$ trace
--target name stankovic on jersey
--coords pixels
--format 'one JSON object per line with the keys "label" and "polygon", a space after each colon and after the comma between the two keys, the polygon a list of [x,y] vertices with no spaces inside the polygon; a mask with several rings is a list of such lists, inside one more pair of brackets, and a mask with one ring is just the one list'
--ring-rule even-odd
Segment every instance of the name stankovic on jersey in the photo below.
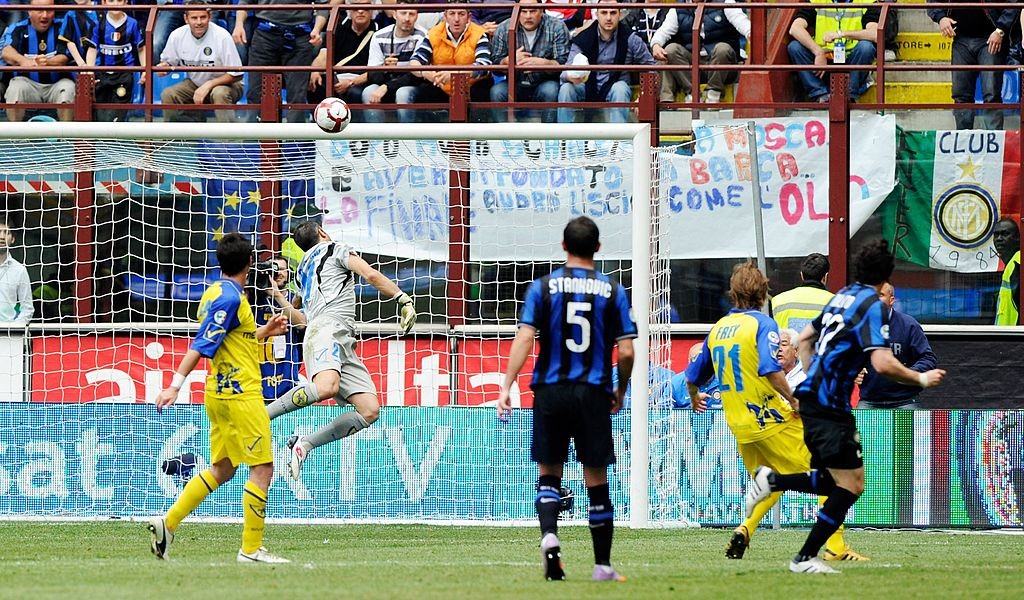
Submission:
{"label": "name stankovic on jersey", "polygon": [[605,298],[610,298],[612,291],[612,284],[608,281],[603,281],[598,279],[577,277],[553,277],[548,282],[549,294],[570,293],[592,294],[601,296]]}

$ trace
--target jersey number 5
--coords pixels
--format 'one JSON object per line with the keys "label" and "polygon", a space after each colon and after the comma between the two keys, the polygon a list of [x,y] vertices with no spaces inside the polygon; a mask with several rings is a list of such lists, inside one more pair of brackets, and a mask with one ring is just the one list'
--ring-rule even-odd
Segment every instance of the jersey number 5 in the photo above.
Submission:
{"label": "jersey number 5", "polygon": [[588,314],[591,310],[592,306],[590,302],[567,302],[566,307],[566,320],[567,324],[580,327],[580,342],[576,341],[575,336],[566,339],[565,342],[567,349],[575,353],[583,353],[589,349],[591,342],[591,324],[588,318]]}

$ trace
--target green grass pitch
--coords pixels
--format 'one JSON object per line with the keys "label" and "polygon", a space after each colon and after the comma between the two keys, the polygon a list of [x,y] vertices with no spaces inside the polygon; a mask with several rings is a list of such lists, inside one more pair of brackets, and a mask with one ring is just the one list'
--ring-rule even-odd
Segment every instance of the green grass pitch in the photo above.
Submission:
{"label": "green grass pitch", "polygon": [[596,583],[589,580],[592,563],[589,533],[585,527],[562,527],[561,537],[569,582],[543,582],[539,564],[538,533],[532,528],[365,525],[324,526],[268,525],[266,544],[274,552],[293,560],[293,564],[277,566],[235,564],[241,525],[184,523],[173,546],[170,562],[157,561],[148,551],[148,535],[142,523],[117,522],[29,523],[0,521],[0,598],[67,598],[72,600],[130,598],[187,599],[426,598],[604,598],[927,598],[950,597],[1019,598],[1024,594],[1022,583],[1024,537],[1013,535],[976,535],[924,532],[854,531],[847,534],[856,549],[874,558],[870,563],[840,563],[841,576],[797,575],[787,572],[786,563],[804,539],[804,530],[759,531],[745,559],[736,562],[723,557],[728,530],[616,530],[613,563],[629,580],[624,583]]}

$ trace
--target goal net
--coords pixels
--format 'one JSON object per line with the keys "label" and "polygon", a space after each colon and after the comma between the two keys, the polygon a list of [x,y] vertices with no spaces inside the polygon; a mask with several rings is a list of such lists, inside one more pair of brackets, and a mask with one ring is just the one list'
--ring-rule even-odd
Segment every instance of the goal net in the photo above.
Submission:
{"label": "goal net", "polygon": [[[342,135],[326,135],[311,125],[23,124],[8,124],[0,134],[0,174],[14,243],[10,255],[26,266],[33,296],[31,325],[0,330],[0,359],[11,367],[0,383],[0,518],[141,517],[165,511],[189,476],[208,465],[208,424],[203,407],[205,366],[201,362],[173,408],[158,415],[152,404],[190,345],[199,297],[219,275],[213,250],[224,233],[238,231],[256,240],[261,291],[296,258],[288,243],[290,227],[313,218],[412,296],[420,317],[411,335],[399,336],[395,306],[362,281],[357,286],[360,355],[373,376],[382,408],[378,424],[312,454],[298,483],[280,475],[274,480],[268,516],[281,519],[507,522],[533,519],[534,466],[529,462],[530,359],[512,394],[516,412],[509,423],[498,422],[494,408],[525,287],[565,260],[560,244],[564,223],[580,214],[592,216],[602,229],[598,267],[629,288],[641,331],[629,408],[613,418],[618,463],[609,474],[617,517],[638,525],[692,520],[679,494],[681,481],[672,421],[668,244],[662,230],[665,193],[646,125],[351,125]],[[298,371],[301,329],[261,344],[265,396],[277,396],[305,374]],[[341,410],[330,401],[286,415],[272,422],[277,469],[285,463],[287,438],[328,424]],[[203,502],[197,517],[236,518],[239,481]],[[255,293],[257,319],[280,311],[268,293]],[[575,463],[566,470],[565,484],[585,498],[581,469]],[[578,502],[569,519],[586,520],[586,502]],[[280,287],[286,295],[294,289],[285,274]]]}

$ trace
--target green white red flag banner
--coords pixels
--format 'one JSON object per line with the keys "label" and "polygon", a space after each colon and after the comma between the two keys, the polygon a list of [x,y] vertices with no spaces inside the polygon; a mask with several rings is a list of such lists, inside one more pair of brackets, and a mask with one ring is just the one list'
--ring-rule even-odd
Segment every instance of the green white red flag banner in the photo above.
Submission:
{"label": "green white red flag banner", "polygon": [[890,241],[896,257],[930,268],[962,272],[986,272],[1000,269],[999,259],[992,242],[992,229],[1000,218],[1020,218],[1020,156],[1018,131],[899,131],[898,135],[896,187],[880,208],[884,236]]}

